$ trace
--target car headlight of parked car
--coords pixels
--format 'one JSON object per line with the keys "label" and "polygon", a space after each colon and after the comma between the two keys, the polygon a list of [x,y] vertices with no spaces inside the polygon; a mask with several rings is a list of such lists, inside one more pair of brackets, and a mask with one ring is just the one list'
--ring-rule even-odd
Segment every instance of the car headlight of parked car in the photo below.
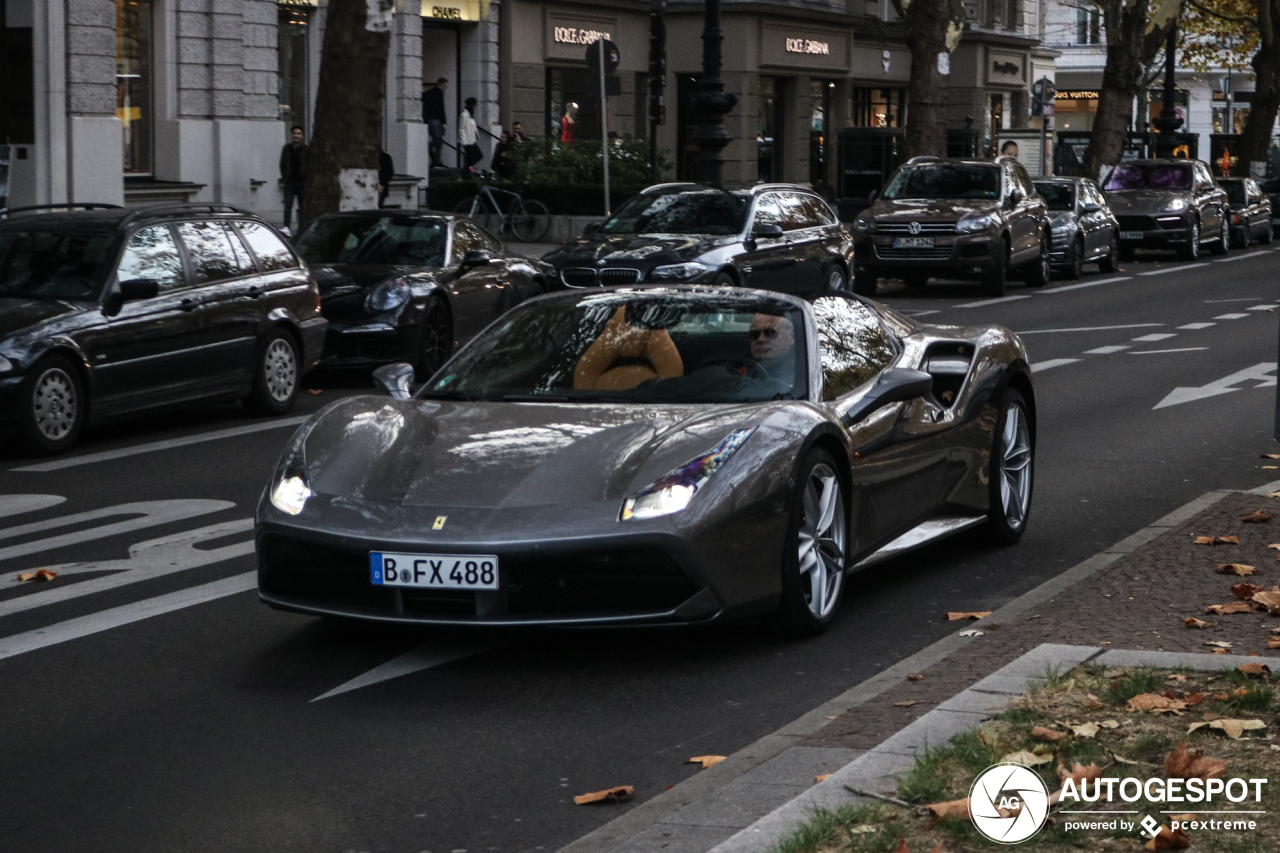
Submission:
{"label": "car headlight of parked car", "polygon": [[1184,198],[1178,197],[1169,201],[1162,210],[1164,212],[1177,212],[1186,210],[1188,207],[1188,201]]}
{"label": "car headlight of parked car", "polygon": [[620,521],[655,518],[681,511],[686,508],[696,493],[745,441],[755,431],[754,427],[734,431],[708,452],[678,467],[625,501],[620,516]]}
{"label": "car headlight of parked car", "polygon": [[650,280],[658,281],[687,280],[695,278],[708,270],[707,265],[697,262],[687,262],[678,264],[660,266],[653,269],[650,274]]}
{"label": "car headlight of parked car", "polygon": [[876,233],[876,226],[873,219],[860,217],[855,221],[854,226],[855,230],[859,232],[870,233]]}
{"label": "car headlight of parked car", "polygon": [[307,477],[304,451],[306,440],[315,422],[313,421],[300,429],[295,434],[281,459],[270,487],[269,500],[277,509],[290,515],[297,515],[302,512],[308,499],[312,496]]}
{"label": "car headlight of parked car", "polygon": [[365,308],[371,313],[378,314],[398,309],[407,303],[411,294],[409,283],[401,278],[397,278],[380,283],[368,293],[365,302]]}
{"label": "car headlight of parked car", "polygon": [[963,233],[973,233],[987,230],[995,226],[999,220],[997,216],[989,214],[962,219],[955,225],[956,231]]}

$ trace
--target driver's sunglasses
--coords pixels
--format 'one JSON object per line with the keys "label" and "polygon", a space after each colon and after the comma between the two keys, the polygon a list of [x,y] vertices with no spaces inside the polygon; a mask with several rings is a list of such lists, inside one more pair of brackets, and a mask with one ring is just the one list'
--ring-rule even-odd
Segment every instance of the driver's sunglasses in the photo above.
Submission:
{"label": "driver's sunglasses", "polygon": [[772,327],[763,329],[753,329],[749,330],[749,338],[753,341],[760,339],[762,336],[768,339],[773,339],[777,337],[779,331],[775,328]]}

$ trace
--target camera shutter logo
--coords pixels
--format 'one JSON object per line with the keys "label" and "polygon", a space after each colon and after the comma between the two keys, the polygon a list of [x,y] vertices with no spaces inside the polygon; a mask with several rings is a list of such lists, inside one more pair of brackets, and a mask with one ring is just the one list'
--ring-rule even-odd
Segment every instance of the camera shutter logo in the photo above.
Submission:
{"label": "camera shutter logo", "polygon": [[1004,844],[1015,844],[1033,837],[1044,824],[1049,808],[1049,794],[1043,780],[1033,771],[1024,765],[1013,763],[1001,763],[991,767],[977,777],[971,789],[969,801],[972,822],[981,834],[992,841]]}

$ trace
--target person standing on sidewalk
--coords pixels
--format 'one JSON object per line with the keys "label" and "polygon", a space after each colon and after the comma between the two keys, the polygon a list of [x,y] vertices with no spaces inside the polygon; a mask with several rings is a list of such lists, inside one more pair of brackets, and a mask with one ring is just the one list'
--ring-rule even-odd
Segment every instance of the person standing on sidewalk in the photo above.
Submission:
{"label": "person standing on sidewalk", "polygon": [[511,133],[511,144],[519,144],[525,142],[526,140],[524,129],[522,122],[517,121],[513,123]]}
{"label": "person standing on sidewalk", "polygon": [[478,103],[476,98],[470,97],[465,100],[459,119],[459,144],[463,157],[462,177],[467,177],[474,174],[474,166],[482,160],[484,155],[477,143],[478,130],[474,117],[474,112]]}
{"label": "person standing on sidewalk", "polygon": [[447,120],[444,98],[448,85],[448,79],[440,76],[434,86],[425,89],[422,97],[423,107],[423,120],[428,126],[430,142],[428,148],[430,167],[438,167],[443,166],[441,159]]}
{"label": "person standing on sidewalk", "polygon": [[291,141],[282,148],[279,164],[280,177],[284,193],[284,230],[289,232],[293,203],[297,200],[299,212],[299,224],[310,149],[304,142],[304,136],[302,126],[294,125],[291,130]]}
{"label": "person standing on sidewalk", "polygon": [[378,205],[379,209],[383,208],[389,193],[389,185],[395,174],[394,162],[391,155],[380,145],[378,160]]}

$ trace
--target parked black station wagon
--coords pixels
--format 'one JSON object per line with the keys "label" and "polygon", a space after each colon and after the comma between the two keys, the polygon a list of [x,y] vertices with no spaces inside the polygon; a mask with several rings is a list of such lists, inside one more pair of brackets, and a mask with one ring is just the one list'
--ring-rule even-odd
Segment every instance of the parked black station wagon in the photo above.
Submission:
{"label": "parked black station wagon", "polygon": [[196,400],[241,400],[254,414],[277,415],[289,411],[298,396],[300,376],[318,363],[328,322],[320,315],[318,291],[306,268],[284,239],[261,218],[227,205],[166,205],[131,211],[109,205],[58,205],[0,211],[0,425],[18,431],[27,446],[39,454],[67,451],[86,425]]}
{"label": "parked black station wagon", "polygon": [[555,268],[561,289],[645,283],[712,283],[718,286],[739,286],[803,295],[844,290],[849,280],[853,241],[825,201],[806,187],[787,184],[763,184],[735,191],[689,183],[652,185],[623,204],[605,222],[590,228],[579,240],[569,242],[543,256],[543,260]]}

